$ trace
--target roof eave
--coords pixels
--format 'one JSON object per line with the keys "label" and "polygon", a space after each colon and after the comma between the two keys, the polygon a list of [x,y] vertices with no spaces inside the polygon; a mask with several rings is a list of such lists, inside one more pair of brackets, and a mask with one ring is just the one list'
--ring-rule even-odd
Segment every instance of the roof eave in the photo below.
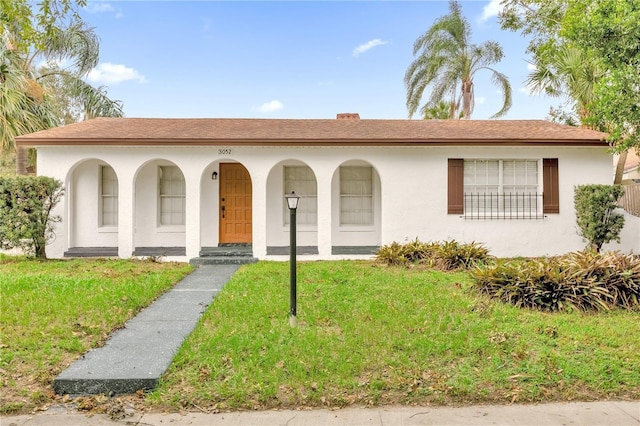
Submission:
{"label": "roof eave", "polygon": [[184,138],[158,139],[134,139],[90,138],[56,139],[46,138],[18,138],[15,139],[17,146],[95,146],[99,145],[104,146],[421,146],[425,145],[446,146],[459,146],[472,145],[497,146],[609,146],[605,140],[586,139],[538,139],[534,140],[524,139],[376,139],[239,139],[188,139]]}

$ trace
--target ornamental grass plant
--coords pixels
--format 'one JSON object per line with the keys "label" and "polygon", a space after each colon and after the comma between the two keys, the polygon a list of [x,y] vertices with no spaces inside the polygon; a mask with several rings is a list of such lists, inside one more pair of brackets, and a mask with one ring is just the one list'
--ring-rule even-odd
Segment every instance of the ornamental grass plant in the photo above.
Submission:
{"label": "ornamental grass plant", "polygon": [[462,270],[467,269],[477,264],[486,262],[492,258],[489,254],[489,250],[481,244],[475,242],[467,243],[460,243],[454,240],[438,242],[423,242],[417,239],[404,244],[396,242],[380,247],[376,253],[376,260],[381,263],[389,265],[403,265],[410,266],[421,265],[430,268],[445,271]]}
{"label": "ornamental grass plant", "polygon": [[477,266],[469,272],[475,282],[472,286],[482,293],[499,300],[516,306],[550,311],[573,310],[585,311],[590,310],[609,310],[616,307],[640,311],[640,258],[616,252],[599,253],[594,251],[587,250],[556,257],[513,260],[499,260],[490,264]]}

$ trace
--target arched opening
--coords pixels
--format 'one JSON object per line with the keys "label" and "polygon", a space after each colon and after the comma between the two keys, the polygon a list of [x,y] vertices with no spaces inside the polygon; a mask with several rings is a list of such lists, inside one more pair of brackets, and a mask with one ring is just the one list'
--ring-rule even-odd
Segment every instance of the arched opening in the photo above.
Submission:
{"label": "arched opening", "polygon": [[342,163],[335,171],[332,178],[332,224],[332,254],[373,254],[381,244],[381,182],[377,170],[368,162],[360,160],[350,160]]}
{"label": "arched opening", "polygon": [[118,177],[112,166],[103,160],[93,158],[83,160],[75,164],[68,173],[65,186],[66,210],[64,222],[66,226],[67,242],[64,256],[118,256]]}
{"label": "arched opening", "polygon": [[267,255],[285,255],[289,253],[290,237],[289,233],[290,225],[290,213],[284,199],[284,195],[294,190],[300,197],[296,213],[298,255],[318,254],[317,239],[318,208],[317,203],[317,180],[314,172],[305,162],[291,159],[279,162],[270,170],[267,180],[267,198],[266,202],[267,216]]}
{"label": "arched opening", "polygon": [[205,170],[201,178],[201,227],[201,244],[203,248],[225,245],[250,245],[252,241],[253,222],[252,215],[252,180],[249,172],[244,165],[233,160],[223,159],[210,164]]}
{"label": "arched opening", "polygon": [[135,175],[134,188],[134,219],[134,256],[185,256],[186,191],[185,178],[181,169],[173,162],[163,159],[156,159],[147,162],[138,169]]}

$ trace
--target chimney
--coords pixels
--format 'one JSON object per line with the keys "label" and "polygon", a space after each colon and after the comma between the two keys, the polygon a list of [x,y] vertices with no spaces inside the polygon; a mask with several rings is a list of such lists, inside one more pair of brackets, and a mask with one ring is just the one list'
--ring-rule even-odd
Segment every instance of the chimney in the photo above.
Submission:
{"label": "chimney", "polygon": [[337,114],[337,120],[359,120],[360,118],[359,113],[341,113]]}

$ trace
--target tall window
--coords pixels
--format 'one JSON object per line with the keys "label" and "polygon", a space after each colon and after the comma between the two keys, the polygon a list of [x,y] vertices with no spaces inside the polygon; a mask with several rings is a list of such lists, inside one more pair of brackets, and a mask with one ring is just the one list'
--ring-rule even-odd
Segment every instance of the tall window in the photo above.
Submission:
{"label": "tall window", "polygon": [[185,225],[185,183],[184,176],[178,167],[174,166],[159,166],[159,219],[160,225]]}
{"label": "tall window", "polygon": [[100,201],[99,214],[100,226],[106,227],[118,225],[118,179],[112,167],[108,166],[100,166]]}
{"label": "tall window", "polygon": [[481,216],[489,216],[498,213],[514,218],[525,216],[537,215],[542,210],[542,201],[539,195],[539,162],[535,160],[464,160],[464,209],[465,215],[474,212]]}
{"label": "tall window", "polygon": [[[317,224],[317,184],[315,176],[312,170],[306,166],[284,166],[284,187],[285,195],[295,191],[300,197],[296,213],[297,224],[309,225],[313,225]],[[284,223],[289,225],[290,219],[290,215],[285,201],[284,218]]]}
{"label": "tall window", "polygon": [[340,170],[340,225],[373,225],[373,171],[372,167],[364,166],[342,166]]}

